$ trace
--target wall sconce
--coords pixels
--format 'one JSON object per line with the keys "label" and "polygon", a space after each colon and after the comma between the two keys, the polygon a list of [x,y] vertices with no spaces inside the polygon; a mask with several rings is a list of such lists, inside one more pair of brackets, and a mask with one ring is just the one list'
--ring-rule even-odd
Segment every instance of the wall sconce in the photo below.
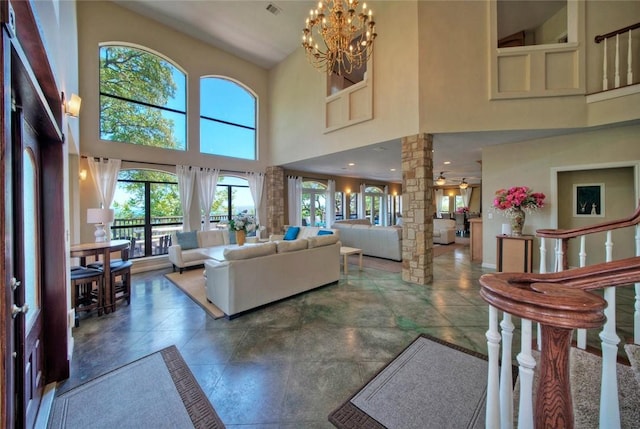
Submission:
{"label": "wall sconce", "polygon": [[350,188],[347,188],[346,190],[346,194],[350,194],[351,192]]}
{"label": "wall sconce", "polygon": [[79,115],[81,103],[81,98],[77,95],[72,93],[70,98],[67,102],[64,98],[64,93],[62,93],[63,102],[65,113],[69,116],[74,117],[78,117]]}
{"label": "wall sconce", "polygon": [[79,178],[82,182],[83,181],[87,179],[87,170],[85,169],[83,169],[79,171]]}

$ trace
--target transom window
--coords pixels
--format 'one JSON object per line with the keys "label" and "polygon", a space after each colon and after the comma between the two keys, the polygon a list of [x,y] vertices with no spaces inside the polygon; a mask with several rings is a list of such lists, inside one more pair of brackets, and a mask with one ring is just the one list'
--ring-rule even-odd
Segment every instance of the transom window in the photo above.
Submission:
{"label": "transom window", "polygon": [[203,77],[201,81],[200,108],[200,151],[203,153],[252,160],[256,160],[256,98],[254,94],[239,84],[228,79],[216,77]]}
{"label": "transom window", "polygon": [[169,61],[156,54],[134,47],[118,45],[104,45],[99,48],[100,102],[100,139],[157,147],[168,149],[186,150],[186,75]]}

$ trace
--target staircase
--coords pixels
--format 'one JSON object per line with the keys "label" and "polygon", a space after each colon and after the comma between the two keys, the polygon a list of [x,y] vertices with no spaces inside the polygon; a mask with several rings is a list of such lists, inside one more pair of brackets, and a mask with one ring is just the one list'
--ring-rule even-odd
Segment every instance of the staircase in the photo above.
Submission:
{"label": "staircase", "polygon": [[[640,256],[613,261],[613,230],[622,230],[635,238],[635,254],[640,255],[640,207],[628,218],[570,230],[538,230],[536,235],[540,240],[540,273],[502,273],[488,274],[481,277],[481,295],[489,304],[489,329],[486,333],[489,359],[488,371],[486,428],[512,428],[516,424],[518,428],[634,428],[640,426],[639,394],[640,294]],[[635,283],[634,338],[625,338],[624,342],[633,342],[622,348],[616,327],[616,289]],[[517,402],[515,408],[510,367],[499,362],[511,362],[514,331],[513,315],[521,319],[521,347],[517,357],[519,368]],[[587,265],[587,237],[605,238],[604,245],[605,262]],[[568,269],[568,242],[575,239],[580,242],[579,268]],[[595,355],[586,351],[586,329],[599,329],[600,348]],[[551,264],[556,272],[547,273],[547,246],[552,247],[555,260]],[[619,350],[624,349],[633,367],[617,364]],[[532,329],[537,322],[537,347],[532,347]],[[571,347],[573,330],[578,330],[577,348]],[[499,323],[499,311],[503,317]]]}

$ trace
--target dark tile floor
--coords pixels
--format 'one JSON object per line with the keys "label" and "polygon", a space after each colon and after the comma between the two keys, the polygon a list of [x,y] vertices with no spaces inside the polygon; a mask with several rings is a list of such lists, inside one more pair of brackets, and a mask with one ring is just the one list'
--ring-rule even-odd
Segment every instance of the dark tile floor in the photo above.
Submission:
{"label": "dark tile floor", "polygon": [[[406,347],[420,333],[427,333],[467,348],[486,354],[487,305],[479,297],[478,277],[491,271],[469,261],[468,245],[434,258],[434,280],[431,285],[423,286],[402,282],[400,274],[366,268],[360,273],[355,265],[337,284],[312,291],[245,315],[231,321],[223,319],[214,320],[187,296],[164,277],[165,270],[133,275],[132,304],[119,306],[116,312],[102,317],[83,317],[79,327],[73,330],[75,343],[70,378],[59,386],[59,394],[108,371],[170,345],[176,345],[227,427],[263,429],[288,428],[333,428],[327,419],[328,414],[361,387],[368,379]],[[618,294],[622,331],[631,331],[633,290]],[[598,338],[595,331],[589,338]]]}

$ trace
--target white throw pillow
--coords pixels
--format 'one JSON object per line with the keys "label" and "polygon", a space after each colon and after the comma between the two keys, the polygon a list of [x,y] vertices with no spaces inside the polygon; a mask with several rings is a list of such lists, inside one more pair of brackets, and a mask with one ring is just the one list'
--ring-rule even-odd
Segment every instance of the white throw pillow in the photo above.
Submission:
{"label": "white throw pillow", "polygon": [[283,253],[301,250],[308,249],[308,239],[297,239],[295,240],[291,240],[281,241],[277,242],[277,253]]}
{"label": "white throw pillow", "polygon": [[237,248],[229,248],[225,249],[223,253],[226,260],[237,260],[248,259],[256,257],[264,256],[276,253],[276,242],[269,242],[269,243],[250,245],[241,246]]}
{"label": "white throw pillow", "polygon": [[339,236],[335,235],[326,235],[310,237],[308,239],[308,246],[310,249],[312,248],[325,246],[333,244],[339,241]]}

